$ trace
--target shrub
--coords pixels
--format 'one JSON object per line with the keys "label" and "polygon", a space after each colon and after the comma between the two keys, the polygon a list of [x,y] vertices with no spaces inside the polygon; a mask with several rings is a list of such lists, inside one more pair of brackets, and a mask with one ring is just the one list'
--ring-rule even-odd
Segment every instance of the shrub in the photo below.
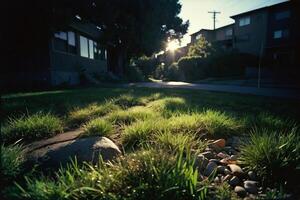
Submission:
{"label": "shrub", "polygon": [[183,57],[179,59],[178,64],[179,71],[183,74],[184,78],[184,80],[186,80],[190,81],[202,79],[207,77],[206,71],[208,67],[207,61],[208,59],[203,58],[196,56],[194,57]]}
{"label": "shrub", "polygon": [[0,188],[4,187],[2,186],[6,186],[5,184],[15,179],[22,171],[23,164],[25,160],[25,156],[24,151],[22,146],[18,144],[14,144],[6,146],[5,147],[2,143],[0,153],[1,158],[0,171],[0,175],[1,179],[0,184]]}
{"label": "shrub", "polygon": [[150,76],[154,74],[155,69],[158,64],[158,63],[157,59],[151,58],[152,57],[143,56],[141,57],[136,60],[135,61],[136,66],[140,69],[145,76]]}
{"label": "shrub", "polygon": [[300,174],[299,170],[300,156],[300,138],[298,130],[295,128],[287,132],[277,132],[277,133],[272,130],[262,129],[263,130],[256,129],[252,132],[249,141],[241,146],[241,155],[240,159],[243,164],[249,169],[256,171],[258,175],[262,180],[264,185],[273,186],[273,185],[278,186],[286,181],[289,187],[295,186],[299,182],[298,178]]}
{"label": "shrub", "polygon": [[120,109],[119,107],[111,102],[107,102],[107,103],[101,105],[95,104],[91,104],[83,108],[77,108],[73,110],[69,113],[68,120],[68,124],[70,124],[72,126],[78,126],[92,119],[103,116],[113,111]]}
{"label": "shrub", "polygon": [[145,78],[142,72],[138,67],[130,65],[131,66],[126,67],[125,70],[124,75],[125,73],[126,78],[128,81],[137,82],[141,82],[145,80]]}
{"label": "shrub", "polygon": [[8,122],[3,128],[1,126],[1,133],[2,131],[4,141],[9,141],[7,142],[15,141],[21,139],[23,139],[27,141],[34,140],[42,138],[49,137],[55,134],[63,131],[63,128],[61,120],[57,117],[49,113],[45,114],[40,112],[32,115],[25,116],[15,119],[9,119]]}
{"label": "shrub", "polygon": [[151,110],[144,107],[138,106],[134,107],[133,107],[127,110],[121,110],[113,112],[109,115],[107,116],[107,120],[114,123],[115,124],[127,124],[127,125],[138,120],[145,120],[150,118],[154,118],[155,115],[156,117],[156,113],[155,113]]}
{"label": "shrub", "polygon": [[100,118],[97,118],[90,121],[84,125],[84,131],[83,136],[105,136],[109,135],[113,132],[113,128],[110,122],[109,122],[105,120]]}

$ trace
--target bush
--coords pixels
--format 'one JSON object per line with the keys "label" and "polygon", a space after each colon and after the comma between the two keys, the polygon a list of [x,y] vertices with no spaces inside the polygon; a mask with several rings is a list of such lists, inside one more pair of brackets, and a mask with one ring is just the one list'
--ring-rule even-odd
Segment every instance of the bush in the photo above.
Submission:
{"label": "bush", "polygon": [[45,114],[40,112],[32,115],[24,116],[20,118],[14,119],[9,119],[8,123],[2,127],[1,126],[1,130],[3,137],[4,141],[8,142],[15,141],[21,139],[26,140],[24,141],[29,141],[38,139],[52,136],[63,131],[63,128],[61,120],[57,117],[49,113]]}
{"label": "bush", "polygon": [[196,80],[207,78],[207,74],[206,73],[208,66],[207,61],[208,59],[195,56],[196,57],[183,57],[179,59],[178,64],[179,71],[183,74],[185,80],[191,81]]}
{"label": "bush", "polygon": [[287,132],[276,132],[265,129],[259,130],[257,129],[252,132],[249,141],[241,147],[241,155],[240,160],[247,168],[255,171],[262,180],[265,186],[276,186],[283,185],[287,181],[288,186],[292,187],[296,186],[299,180],[300,170],[299,172],[300,154],[300,138],[298,130],[295,128]]}
{"label": "bush", "polygon": [[98,118],[90,121],[84,125],[84,131],[83,136],[107,136],[109,135],[113,132],[113,128],[111,124],[107,121],[103,119],[99,118]]}
{"label": "bush", "polygon": [[4,187],[2,186],[7,186],[6,184],[9,182],[14,180],[22,171],[23,164],[25,160],[25,154],[22,146],[18,144],[14,144],[6,146],[5,147],[2,143],[0,153],[1,158],[0,171],[0,175],[1,179],[0,184],[0,188]]}
{"label": "bush", "polygon": [[151,58],[152,57],[143,56],[141,57],[136,60],[135,61],[136,66],[138,67],[145,76],[153,76],[154,74],[154,72],[158,63],[157,59]]}
{"label": "bush", "polygon": [[112,101],[117,105],[124,109],[126,109],[130,107],[142,105],[144,105],[144,103],[138,98],[132,95],[124,94],[126,95],[122,95],[117,98],[116,98]]}
{"label": "bush", "polygon": [[125,70],[124,74],[125,74],[127,80],[129,81],[136,82],[140,82],[145,81],[145,78],[143,74],[139,68],[135,66],[131,66],[133,65],[126,67]]}
{"label": "bush", "polygon": [[69,113],[68,120],[68,124],[70,124],[72,126],[80,126],[81,124],[86,122],[92,119],[103,116],[113,111],[120,109],[119,107],[111,102],[107,102],[107,103],[101,105],[95,104],[91,104],[83,108],[76,108]]}

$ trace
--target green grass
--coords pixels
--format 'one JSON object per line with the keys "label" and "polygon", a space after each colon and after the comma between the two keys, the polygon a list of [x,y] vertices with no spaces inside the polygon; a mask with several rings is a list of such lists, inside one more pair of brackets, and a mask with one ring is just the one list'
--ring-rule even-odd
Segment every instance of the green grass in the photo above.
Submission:
{"label": "green grass", "polygon": [[78,126],[92,119],[103,116],[113,111],[118,110],[119,110],[119,107],[111,102],[109,102],[102,104],[98,104],[94,103],[82,108],[76,108],[72,110],[69,114],[68,119],[68,124],[70,124],[70,126]]}
{"label": "green grass", "polygon": [[0,170],[0,188],[2,188],[6,186],[16,179],[21,173],[22,175],[23,165],[25,161],[25,154],[22,146],[18,144],[14,144],[5,146],[2,144],[0,147],[0,155],[1,159]]}
{"label": "green grass", "polygon": [[84,131],[82,135],[83,136],[108,136],[112,134],[113,132],[113,127],[111,123],[105,120],[100,118],[96,118],[86,123],[83,127]]}
{"label": "green grass", "polygon": [[46,177],[36,178],[27,178],[26,184],[22,187],[20,186],[10,195],[24,199],[43,199],[47,200],[62,199],[133,199],[159,199],[205,199],[209,188],[203,186],[198,178],[198,172],[193,167],[194,159],[190,155],[183,159],[183,151],[172,156],[163,152],[159,152],[151,150],[144,150],[135,153],[127,155],[114,163],[109,165],[101,162],[96,166],[87,164],[81,168],[75,161],[65,169],[61,169],[56,175],[56,179],[50,179]]}
{"label": "green grass", "polygon": [[31,115],[23,116],[19,118],[10,118],[5,125],[1,128],[2,136],[4,141],[9,142],[15,141],[21,139],[28,143],[31,140],[35,140],[37,139],[50,137],[54,135],[63,131],[62,121],[57,117],[52,114],[48,113],[40,113],[42,112]]}
{"label": "green grass", "polygon": [[130,124],[139,120],[144,120],[152,118],[154,118],[158,115],[155,112],[150,109],[146,108],[142,106],[137,106],[130,108],[127,110],[118,110],[113,112],[108,115],[106,119],[110,121],[115,124],[123,125],[125,124],[126,125]]}
{"label": "green grass", "polygon": [[241,151],[241,155],[240,160],[247,168],[255,171],[262,180],[264,185],[273,186],[278,186],[285,183],[292,187],[296,186],[298,182],[298,178],[300,174],[300,140],[299,131],[295,128],[287,132],[282,132],[279,130],[276,132],[265,129],[258,129],[254,130],[251,134],[250,140],[242,146]]}

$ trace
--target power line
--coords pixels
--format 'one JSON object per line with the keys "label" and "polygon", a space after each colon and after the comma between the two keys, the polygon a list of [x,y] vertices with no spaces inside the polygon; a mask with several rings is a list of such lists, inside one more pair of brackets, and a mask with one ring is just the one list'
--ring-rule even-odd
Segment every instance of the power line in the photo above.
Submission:
{"label": "power line", "polygon": [[216,14],[220,14],[222,12],[212,11],[207,12],[213,14],[213,28],[215,31],[216,18]]}

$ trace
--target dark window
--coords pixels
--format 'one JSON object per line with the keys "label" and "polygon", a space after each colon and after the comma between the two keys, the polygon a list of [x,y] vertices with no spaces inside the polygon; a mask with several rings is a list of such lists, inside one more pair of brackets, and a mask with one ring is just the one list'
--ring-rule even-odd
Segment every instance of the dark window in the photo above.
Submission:
{"label": "dark window", "polygon": [[250,16],[245,16],[247,17],[243,17],[239,19],[239,26],[244,26],[249,25],[251,20],[250,21]]}
{"label": "dark window", "polygon": [[287,38],[289,37],[289,30],[287,29],[283,30],[277,30],[273,32],[273,37],[274,39]]}
{"label": "dark window", "polygon": [[94,55],[95,59],[100,60],[106,60],[106,50],[98,44],[95,42],[94,43]]}
{"label": "dark window", "polygon": [[54,34],[54,49],[59,51],[68,52],[74,54],[76,54],[76,42],[75,33],[71,31],[66,32],[60,31],[55,33]]}
{"label": "dark window", "polygon": [[80,55],[87,58],[99,60],[105,60],[107,56],[106,55],[106,50],[102,47],[96,42],[83,36],[80,36]]}

